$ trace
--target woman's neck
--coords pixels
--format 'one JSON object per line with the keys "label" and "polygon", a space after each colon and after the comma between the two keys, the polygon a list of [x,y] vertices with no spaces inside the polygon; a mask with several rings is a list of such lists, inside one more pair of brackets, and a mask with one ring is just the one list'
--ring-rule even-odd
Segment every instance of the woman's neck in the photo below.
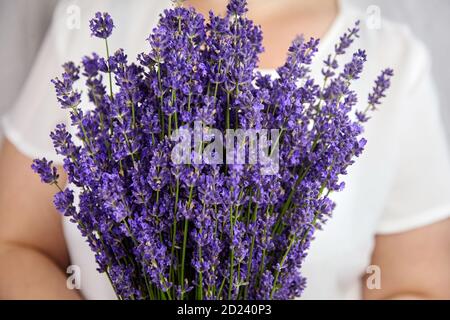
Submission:
{"label": "woman's neck", "polygon": [[[263,45],[266,51],[260,56],[260,67],[264,69],[273,69],[283,64],[286,57],[286,53],[292,41],[296,35],[301,34],[308,38],[309,37],[321,38],[326,34],[334,21],[338,13],[338,0],[248,0],[248,17],[262,28],[264,35]],[[207,17],[210,10],[212,10],[217,14],[224,15],[226,11],[226,5],[229,0],[185,0],[184,6],[193,6],[199,12]]]}
{"label": "woman's neck", "polygon": [[[336,0],[247,0],[249,11],[248,15],[250,19],[257,21],[266,19],[267,18],[282,15],[293,10],[304,13],[302,14],[315,13],[321,11],[326,11],[336,7]],[[184,2],[185,6],[193,6],[199,12],[206,16],[211,9],[217,14],[224,15],[226,11],[226,6],[229,0],[185,0]]]}

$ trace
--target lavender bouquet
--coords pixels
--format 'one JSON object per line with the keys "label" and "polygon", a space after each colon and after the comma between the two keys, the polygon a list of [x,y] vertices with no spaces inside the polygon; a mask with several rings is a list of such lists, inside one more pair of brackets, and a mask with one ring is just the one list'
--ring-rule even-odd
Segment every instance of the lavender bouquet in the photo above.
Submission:
{"label": "lavender bouquet", "polygon": [[[258,55],[263,51],[261,29],[246,18],[247,5],[245,0],[230,0],[225,18],[210,13],[208,21],[193,9],[178,5],[164,12],[149,38],[150,51],[139,55],[136,63],[129,62],[122,48],[110,55],[108,40],[115,26],[108,13],[97,13],[90,23],[92,35],[105,41],[107,57],[103,58],[96,54],[82,59],[82,69],[71,62],[65,64],[62,77],[53,80],[60,106],[70,112],[71,130],[61,123],[50,135],[57,153],[62,156],[69,183],[66,188],[59,184],[57,171],[51,162],[44,159],[34,161],[32,167],[45,183],[56,185],[59,190],[54,199],[56,208],[75,223],[95,254],[99,272],[106,273],[119,299],[290,299],[301,295],[306,283],[300,271],[314,233],[331,216],[334,206],[329,193],[345,188],[339,178],[361,153],[366,142],[361,136],[370,112],[377,107],[389,86],[392,69],[383,70],[376,81],[366,109],[355,113],[357,97],[350,87],[352,82],[360,77],[367,54],[359,49],[342,69],[337,62],[358,35],[358,23],[341,37],[333,52],[324,63],[323,74],[319,84],[311,77],[309,68],[320,40],[298,38],[293,41],[284,64],[275,78],[258,72]],[[80,107],[82,94],[73,87],[80,78],[80,71],[84,77],[90,107]]]}

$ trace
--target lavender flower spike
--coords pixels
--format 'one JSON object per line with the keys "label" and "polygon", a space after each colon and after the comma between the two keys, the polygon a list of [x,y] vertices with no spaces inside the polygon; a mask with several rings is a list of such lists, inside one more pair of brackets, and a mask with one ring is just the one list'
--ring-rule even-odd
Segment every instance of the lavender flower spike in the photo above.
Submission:
{"label": "lavender flower spike", "polygon": [[391,78],[393,77],[394,73],[393,69],[386,68],[380,74],[375,81],[375,85],[372,90],[372,91],[368,96],[368,104],[366,108],[363,112],[359,111],[356,111],[355,114],[359,122],[363,123],[368,121],[371,118],[366,114],[370,111],[375,111],[377,106],[381,104],[381,99],[385,97],[385,93],[391,84]]}
{"label": "lavender flower spike", "polygon": [[384,70],[383,70],[376,80],[375,83],[372,93],[369,94],[368,99],[369,104],[372,106],[372,110],[375,110],[376,106],[380,104],[381,104],[381,99],[385,97],[385,93],[386,91],[390,86],[390,80],[392,76],[393,78],[394,73],[392,69],[388,68]]}
{"label": "lavender flower spike", "polygon": [[59,176],[57,173],[57,168],[52,165],[53,161],[47,161],[45,157],[41,159],[35,159],[32,164],[31,167],[35,173],[37,173],[41,178],[41,182],[49,184],[53,184],[57,182]]}
{"label": "lavender flower spike", "polygon": [[91,35],[100,38],[106,39],[111,36],[114,25],[113,21],[111,17],[108,13],[104,13],[98,12],[95,14],[95,18],[91,19],[90,22]]}

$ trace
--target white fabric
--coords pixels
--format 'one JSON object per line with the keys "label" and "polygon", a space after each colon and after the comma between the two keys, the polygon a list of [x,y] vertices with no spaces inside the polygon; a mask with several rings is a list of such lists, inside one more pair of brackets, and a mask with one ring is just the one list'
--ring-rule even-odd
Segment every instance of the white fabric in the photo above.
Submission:
{"label": "white fabric", "polygon": [[[38,1],[32,0],[0,0],[0,43],[2,44],[0,52],[0,68],[1,72],[0,81],[0,90],[1,94],[0,107],[0,117],[10,109],[21,92],[21,88],[27,77],[29,70],[33,64],[36,56],[51,20],[53,10],[56,4],[56,0],[42,0]],[[3,135],[0,129],[0,144]]]}
{"label": "white fabric", "polygon": [[[344,192],[335,195],[337,206],[333,219],[325,226],[325,230],[317,233],[303,269],[308,279],[308,285],[303,298],[334,299],[357,299],[361,297],[361,278],[370,262],[375,235],[402,232],[450,217],[450,165],[442,127],[438,114],[438,101],[430,75],[430,60],[426,49],[405,27],[384,20],[382,30],[368,30],[362,22],[361,38],[356,41],[354,49],[363,48],[367,50],[369,60],[362,77],[354,86],[359,95],[361,109],[365,107],[365,102],[374,80],[381,68],[390,67],[395,68],[395,76],[387,99],[368,125],[365,135],[369,142],[364,154],[350,170],[345,178],[347,186]],[[7,136],[22,152],[30,157],[44,156],[57,160],[47,134],[57,122],[67,122],[67,115],[59,110],[49,80],[60,73],[60,65],[68,59],[80,60],[81,56],[92,51],[104,52],[103,43],[97,39],[90,38],[87,22],[96,10],[109,11],[117,25],[111,40],[111,47],[124,47],[131,58],[146,48],[145,39],[156,22],[157,15],[168,2],[152,0],[116,1],[106,0],[101,2],[79,1],[83,18],[80,30],[70,31],[65,27],[65,4],[61,5],[55,15],[54,22],[23,93],[12,111],[4,118],[3,125]],[[81,266],[82,292],[88,299],[106,299],[115,297],[105,277],[97,274],[93,256],[75,226],[65,221],[64,228],[72,263]],[[332,49],[339,36],[358,19],[364,19],[364,14],[341,2],[339,15],[321,44],[313,71],[320,78],[321,62]]]}
{"label": "white fabric", "polygon": [[448,90],[450,81],[450,74],[448,71],[450,64],[448,57],[448,53],[450,49],[450,37],[442,36],[444,30],[450,29],[450,1],[444,0],[425,1],[419,0],[351,0],[351,3],[370,14],[376,13],[378,6],[382,24],[385,17],[407,24],[418,38],[422,40],[427,46],[430,51],[433,63],[432,71],[441,101],[441,108],[442,120],[445,125],[447,136],[447,147],[450,147],[450,90]]}

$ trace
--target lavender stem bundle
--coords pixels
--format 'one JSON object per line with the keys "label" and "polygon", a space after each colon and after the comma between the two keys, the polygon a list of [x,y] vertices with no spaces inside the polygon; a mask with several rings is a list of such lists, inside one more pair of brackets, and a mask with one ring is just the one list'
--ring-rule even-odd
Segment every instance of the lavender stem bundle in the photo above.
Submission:
{"label": "lavender stem bundle", "polygon": [[[178,5],[164,12],[149,38],[150,50],[138,56],[137,62],[130,62],[122,48],[110,55],[108,40],[115,26],[108,13],[97,13],[90,23],[92,35],[105,40],[106,58],[95,53],[83,58],[81,68],[71,62],[65,64],[63,76],[53,81],[60,106],[69,112],[74,135],[64,124],[58,125],[51,135],[56,152],[64,158],[64,170],[69,178],[67,187],[58,184],[58,174],[51,161],[35,159],[32,166],[44,182],[60,188],[54,199],[55,207],[76,224],[94,252],[99,272],[106,273],[119,299],[227,299],[290,299],[300,296],[307,283],[300,270],[314,233],[330,217],[335,205],[329,193],[345,188],[340,178],[363,150],[366,141],[361,136],[370,112],[376,109],[390,84],[392,69],[383,70],[377,80],[365,111],[355,111],[357,97],[350,84],[361,76],[366,57],[364,50],[357,50],[350,61],[340,69],[338,61],[359,34],[358,22],[341,37],[333,52],[325,62],[319,85],[311,75],[309,67],[318,48],[319,40],[296,38],[291,45],[285,64],[277,69],[277,78],[258,73],[258,57],[262,52],[262,30],[246,17],[247,5],[245,0],[230,0],[225,18],[211,12],[207,20],[193,9]],[[260,163],[209,163],[194,161],[209,148],[205,143],[194,143],[185,163],[175,163],[171,155],[177,143],[173,138],[176,132],[195,130],[195,123],[202,123],[201,136],[211,127],[223,133],[229,130],[278,130],[278,136],[269,142],[269,156],[277,155],[278,166],[275,172],[264,174]],[[81,94],[73,85],[84,77],[90,108],[82,107]],[[214,152],[227,158],[228,149]]]}

